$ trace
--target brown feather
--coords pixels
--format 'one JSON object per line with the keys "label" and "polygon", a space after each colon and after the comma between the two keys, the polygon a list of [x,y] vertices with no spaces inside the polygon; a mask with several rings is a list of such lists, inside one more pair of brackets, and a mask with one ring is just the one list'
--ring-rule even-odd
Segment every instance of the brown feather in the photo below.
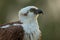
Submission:
{"label": "brown feather", "polygon": [[[24,31],[21,25],[17,26],[11,26],[7,28],[0,28],[0,40],[23,40],[24,36]],[[16,21],[15,23],[17,23]]]}
{"label": "brown feather", "polygon": [[37,40],[42,40],[42,34],[41,32],[39,39]]}
{"label": "brown feather", "polygon": [[9,23],[9,25],[16,24],[24,24],[22,22],[18,21],[14,22],[12,22],[8,23],[0,24],[0,28],[2,26],[8,25]]}

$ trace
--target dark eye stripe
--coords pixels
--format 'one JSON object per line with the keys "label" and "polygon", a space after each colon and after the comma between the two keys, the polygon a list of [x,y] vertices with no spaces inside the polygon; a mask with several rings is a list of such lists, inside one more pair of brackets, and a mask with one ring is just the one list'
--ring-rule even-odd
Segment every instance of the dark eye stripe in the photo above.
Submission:
{"label": "dark eye stripe", "polygon": [[27,16],[27,12],[26,14],[22,14],[25,16]]}
{"label": "dark eye stripe", "polygon": [[31,8],[30,11],[33,12],[37,10],[35,8]]}
{"label": "dark eye stripe", "polygon": [[28,12],[21,15],[27,16],[28,14]]}
{"label": "dark eye stripe", "polygon": [[31,8],[30,11],[36,14],[37,14],[37,9],[33,8]]}

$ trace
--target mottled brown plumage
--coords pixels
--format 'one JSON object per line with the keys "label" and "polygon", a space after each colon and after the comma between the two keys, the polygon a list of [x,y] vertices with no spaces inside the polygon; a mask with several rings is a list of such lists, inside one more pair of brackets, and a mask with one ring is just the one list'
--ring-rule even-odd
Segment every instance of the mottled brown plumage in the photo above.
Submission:
{"label": "mottled brown plumage", "polygon": [[42,34],[41,34],[39,39],[37,40],[42,40]]}
{"label": "mottled brown plumage", "polygon": [[10,24],[8,25],[17,24],[24,24],[22,22],[18,21],[14,22],[7,23],[1,24],[0,23],[0,27],[4,26]]}
{"label": "mottled brown plumage", "polygon": [[[6,28],[0,28],[0,40],[23,40],[24,36],[24,31],[21,25],[17,26],[15,26],[11,25],[10,27]],[[16,23],[20,23],[18,22],[13,22]],[[10,22],[10,24],[11,24],[11,23]],[[7,24],[6,23],[6,25],[7,25]]]}

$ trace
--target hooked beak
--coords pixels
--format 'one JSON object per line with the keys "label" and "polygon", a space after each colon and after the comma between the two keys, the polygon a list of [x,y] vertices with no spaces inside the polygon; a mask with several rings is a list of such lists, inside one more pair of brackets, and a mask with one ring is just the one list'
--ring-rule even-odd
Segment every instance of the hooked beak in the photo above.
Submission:
{"label": "hooked beak", "polygon": [[35,11],[35,14],[43,14],[43,11],[39,9]]}

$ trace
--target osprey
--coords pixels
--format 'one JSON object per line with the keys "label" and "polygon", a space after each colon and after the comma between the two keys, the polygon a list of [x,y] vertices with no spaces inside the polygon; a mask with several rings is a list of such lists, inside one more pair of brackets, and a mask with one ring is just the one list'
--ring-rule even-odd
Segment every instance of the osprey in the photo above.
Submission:
{"label": "osprey", "polygon": [[19,12],[19,16],[18,14],[19,18],[19,21],[5,24],[0,25],[0,40],[41,40],[41,31],[39,30],[39,26],[37,21],[37,17],[40,16],[38,15],[43,13],[42,10],[37,8],[38,7],[33,6],[29,6],[24,8],[22,8]]}

